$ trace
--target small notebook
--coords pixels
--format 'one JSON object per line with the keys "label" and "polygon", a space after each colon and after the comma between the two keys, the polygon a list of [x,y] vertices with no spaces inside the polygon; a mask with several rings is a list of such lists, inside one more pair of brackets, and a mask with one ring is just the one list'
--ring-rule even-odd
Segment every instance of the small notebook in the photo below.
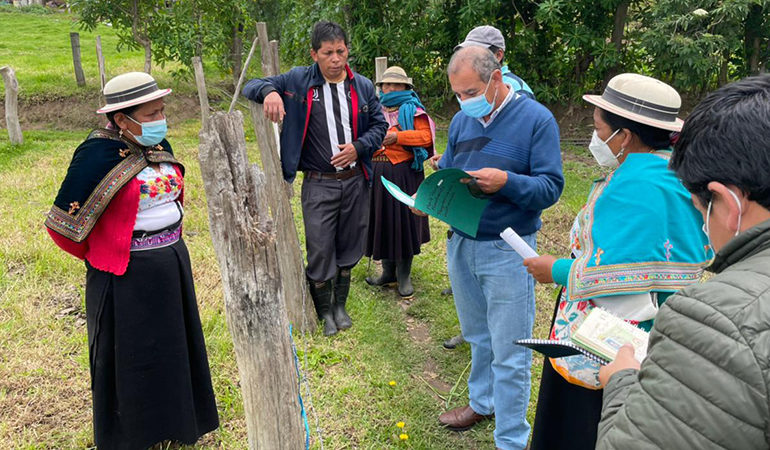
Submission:
{"label": "small notebook", "polygon": [[524,346],[536,351],[550,358],[559,358],[581,354],[589,359],[605,366],[609,361],[580,347],[568,340],[555,340],[533,339],[522,339],[514,342],[518,345]]}
{"label": "small notebook", "polygon": [[573,343],[607,360],[614,360],[620,347],[627,343],[633,345],[636,359],[641,362],[646,358],[649,333],[600,308],[594,308],[573,334],[572,339]]}
{"label": "small notebook", "polygon": [[641,362],[646,356],[649,333],[600,308],[594,308],[579,327],[572,333],[572,340],[551,340],[529,339],[514,341],[518,345],[522,345],[544,354],[549,357],[556,358],[581,354],[601,364],[606,364],[615,359],[617,352],[623,344],[629,343],[634,346],[636,359]]}

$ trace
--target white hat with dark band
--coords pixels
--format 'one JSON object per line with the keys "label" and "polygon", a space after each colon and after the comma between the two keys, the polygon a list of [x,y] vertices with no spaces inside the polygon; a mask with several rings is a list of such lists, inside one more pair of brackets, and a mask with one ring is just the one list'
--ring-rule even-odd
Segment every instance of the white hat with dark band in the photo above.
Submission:
{"label": "white hat with dark band", "polygon": [[681,98],[675,89],[662,81],[643,75],[631,73],[625,73],[615,76],[610,80],[601,96],[597,95],[583,95],[584,100],[602,109],[622,117],[653,127],[671,131],[681,131],[684,122],[677,117],[681,106]]}
{"label": "white hat with dark band", "polygon": [[157,83],[151,75],[143,72],[131,72],[119,75],[113,78],[104,85],[103,93],[107,104],[95,112],[99,113],[107,113],[142,104],[165,96],[171,93],[172,89],[159,89]]}
{"label": "white hat with dark band", "polygon": [[391,66],[386,69],[383,73],[381,79],[375,83],[379,88],[383,83],[402,84],[406,85],[408,89],[413,89],[413,82],[412,78],[408,77],[404,69],[398,66]]}

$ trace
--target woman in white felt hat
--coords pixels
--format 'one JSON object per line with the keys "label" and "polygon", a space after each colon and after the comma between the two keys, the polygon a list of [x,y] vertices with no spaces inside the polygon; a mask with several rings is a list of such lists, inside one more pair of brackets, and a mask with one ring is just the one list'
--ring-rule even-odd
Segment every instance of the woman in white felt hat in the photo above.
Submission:
{"label": "woman in white felt hat", "polygon": [[[612,78],[601,95],[585,95],[583,99],[594,105],[594,130],[589,149],[599,165],[611,170],[605,177],[595,182],[585,205],[576,217],[570,234],[571,258],[559,259],[549,255],[526,259],[524,263],[537,281],[544,283],[554,282],[563,286],[555,308],[550,339],[566,340],[593,308],[599,307],[649,332],[658,308],[673,292],[698,281],[713,255],[702,229],[702,217],[694,207],[688,192],[668,167],[671,150],[671,133],[681,130],[683,122],[677,117],[681,103],[680,96],[672,87],[656,79],[637,74],[626,73]],[[602,406],[602,394],[598,378],[599,364],[579,355],[562,358],[545,358],[531,449],[594,449]]]}
{"label": "woman in white felt hat", "polygon": [[396,185],[409,195],[414,194],[424,178],[423,162],[434,155],[435,125],[413,88],[412,80],[400,66],[392,66],[386,69],[377,83],[381,90],[380,99],[389,128],[381,147],[372,156],[373,177],[370,201],[369,223],[365,255],[382,262],[382,273],[376,277],[370,276],[365,279],[368,284],[376,286],[395,286],[400,296],[405,299],[413,298],[414,292],[410,276],[413,257],[419,254],[421,245],[430,241],[429,220],[411,213],[405,205],[396,200],[387,192],[381,179],[383,177]]}
{"label": "woman in white felt hat", "polygon": [[154,79],[146,73],[135,72],[118,75],[104,86],[106,105],[96,112],[106,114],[110,124],[106,128],[94,130],[76,150],[45,224],[55,244],[86,262],[86,309],[92,389],[95,443],[98,448],[144,449],[166,440],[192,444],[202,435],[218,427],[218,417],[195,295],[189,255],[182,237],[184,167],[175,158],[167,140],[163,98],[172,90],[159,89]]}
{"label": "woman in white felt hat", "polygon": [[376,85],[381,89],[380,99],[383,114],[388,123],[388,131],[380,149],[372,154],[372,192],[369,207],[369,224],[365,255],[376,260],[382,260],[382,273],[376,277],[366,277],[366,282],[373,286],[395,286],[401,298],[408,299],[414,297],[411,275],[413,257],[420,254],[420,246],[430,241],[430,230],[427,217],[421,217],[411,213],[407,207],[388,193],[382,181],[382,176],[408,194],[414,194],[424,179],[423,162],[432,156],[436,133],[436,127],[416,93],[411,79],[401,67],[392,66],[387,68]]}

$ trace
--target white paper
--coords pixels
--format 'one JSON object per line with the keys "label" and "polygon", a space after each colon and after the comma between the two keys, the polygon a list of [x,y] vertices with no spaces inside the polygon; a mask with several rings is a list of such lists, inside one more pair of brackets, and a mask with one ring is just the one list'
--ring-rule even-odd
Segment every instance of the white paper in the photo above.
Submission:
{"label": "white paper", "polygon": [[521,257],[525,259],[539,256],[512,228],[508,227],[500,234],[501,238],[513,248]]}

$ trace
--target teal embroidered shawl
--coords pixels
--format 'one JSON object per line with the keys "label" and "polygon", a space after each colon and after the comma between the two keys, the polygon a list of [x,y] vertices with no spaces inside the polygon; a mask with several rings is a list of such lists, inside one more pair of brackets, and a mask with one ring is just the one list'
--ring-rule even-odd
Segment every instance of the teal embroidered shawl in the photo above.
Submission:
{"label": "teal embroidered shawl", "polygon": [[571,266],[566,296],[570,302],[612,295],[640,293],[654,291],[673,292],[700,280],[703,271],[714,255],[702,230],[702,217],[692,204],[690,194],[667,167],[670,150],[646,154],[636,153],[628,155],[623,164],[605,178],[596,181],[588,198],[586,206],[579,212],[580,234],[578,239],[582,253]]}

